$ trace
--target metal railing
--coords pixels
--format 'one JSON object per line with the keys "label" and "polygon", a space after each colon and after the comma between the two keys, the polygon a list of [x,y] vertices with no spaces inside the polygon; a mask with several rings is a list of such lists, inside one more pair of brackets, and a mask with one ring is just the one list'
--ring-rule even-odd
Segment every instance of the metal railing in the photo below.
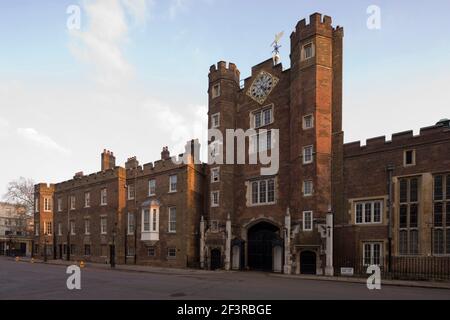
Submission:
{"label": "metal railing", "polygon": [[[450,281],[450,256],[431,256],[427,257],[419,256],[408,256],[400,257],[391,257],[390,268],[387,257],[381,259],[381,261],[377,261],[381,271],[381,275],[383,279],[400,280],[429,281],[429,280],[440,281]],[[344,257],[335,259],[335,276],[346,276],[346,274],[342,274],[341,268],[353,268],[353,277],[368,277],[367,268],[371,263],[361,258],[345,258]]]}

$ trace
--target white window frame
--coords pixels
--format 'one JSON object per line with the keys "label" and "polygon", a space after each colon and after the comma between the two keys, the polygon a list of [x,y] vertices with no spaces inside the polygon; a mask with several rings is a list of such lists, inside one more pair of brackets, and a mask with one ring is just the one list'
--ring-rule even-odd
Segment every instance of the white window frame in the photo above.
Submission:
{"label": "white window frame", "polygon": [[[303,130],[309,130],[314,128],[314,114],[310,114],[303,116]],[[307,118],[311,118],[311,125],[309,126],[307,126]]]}
{"label": "white window frame", "polygon": [[76,210],[76,199],[75,195],[71,195],[70,198],[70,210]]}
{"label": "white window frame", "polygon": [[[313,211],[304,211],[303,214],[302,227],[303,231],[305,231],[309,232],[313,231],[313,220],[314,222],[313,215]],[[307,222],[309,222],[309,229],[307,226]],[[309,214],[309,219],[307,219],[307,217]]]}
{"label": "white window frame", "polygon": [[100,232],[102,235],[106,235],[107,233],[107,217],[103,217],[105,216],[101,217],[100,218]]}
{"label": "white window frame", "polygon": [[57,208],[58,212],[62,212],[62,198],[58,198],[57,201]]}
{"label": "white window frame", "polygon": [[136,228],[135,221],[135,214],[129,212],[127,216],[127,234],[130,235],[134,235],[135,231],[135,226]]}
{"label": "white window frame", "polygon": [[[363,265],[366,266],[374,265],[378,265],[382,266],[383,264],[383,242],[378,242],[374,241],[376,242],[363,242],[362,248],[363,252],[362,254],[363,258]],[[375,264],[375,246],[379,246],[379,264]],[[367,264],[366,257],[366,246],[369,246],[370,254],[370,260]]]}
{"label": "white window frame", "polygon": [[[171,247],[167,248],[167,258],[170,259],[176,259],[176,251],[177,253],[176,247]],[[175,254],[174,255],[170,255],[169,253],[172,249]]]}
{"label": "white window frame", "polygon": [[62,223],[58,223],[58,228],[57,226],[58,230],[58,236],[62,236]]}
{"label": "white window frame", "polygon": [[[212,114],[211,117],[211,128],[219,128],[220,126],[220,112],[218,113]],[[217,123],[215,123],[215,119],[217,116]]]}
{"label": "white window frame", "polygon": [[44,212],[51,212],[52,210],[52,198],[48,197],[44,197]]}
{"label": "white window frame", "polygon": [[[407,149],[409,150],[405,150],[403,154],[403,166],[406,167],[411,167],[416,165],[416,150],[414,149]],[[407,154],[408,152],[412,152],[412,163],[409,164],[405,161],[407,161]]]}
{"label": "white window frame", "polygon": [[107,188],[102,188],[100,194],[101,192],[100,197],[100,205],[102,206],[106,206],[108,201],[107,196]]}
{"label": "white window frame", "polygon": [[[169,207],[168,210],[168,232],[171,233],[175,233],[177,232],[176,228],[177,216],[177,211],[176,207]],[[172,212],[173,209],[175,213],[175,219],[173,219]],[[174,229],[173,226],[173,225],[175,225]]]}
{"label": "white window frame", "polygon": [[69,222],[70,226],[69,225],[70,229],[70,234],[72,235],[76,235],[76,225],[74,220],[73,220]]}
{"label": "white window frame", "polygon": [[220,96],[221,94],[221,88],[220,83],[217,83],[212,86],[212,94],[211,92],[212,99],[214,99]]}
{"label": "white window frame", "polygon": [[[220,182],[220,167],[216,167],[211,169],[211,183],[215,183]],[[217,178],[217,180],[214,179]]]}
{"label": "white window frame", "polygon": [[[53,235],[53,226],[51,221],[45,221],[44,224],[44,235],[51,236]],[[50,228],[50,233],[49,231]]]}
{"label": "white window frame", "polygon": [[39,212],[39,198],[35,198],[35,212]]}
{"label": "white window frame", "polygon": [[133,184],[129,184],[127,190],[127,199],[130,200],[134,200],[135,198],[135,185]]}
{"label": "white window frame", "polygon": [[[384,207],[384,201],[382,200],[368,200],[366,201],[359,201],[355,202],[354,209],[354,221],[356,225],[379,225],[383,223]],[[380,221],[375,221],[375,204],[379,202],[380,208]],[[366,204],[370,204],[371,208],[371,217],[370,221],[366,221],[366,214],[365,210],[366,208]],[[358,223],[358,219],[357,215],[358,211],[358,205],[362,206],[361,212],[362,216],[362,221]]]}
{"label": "white window frame", "polygon": [[90,219],[84,219],[84,223],[85,235],[90,235]]}
{"label": "white window frame", "polygon": [[[151,209],[149,208],[144,208],[142,211],[142,232],[145,233],[150,232],[151,228]],[[148,222],[145,221],[148,220]]]}
{"label": "white window frame", "polygon": [[[251,206],[256,206],[271,205],[276,204],[276,183],[275,178],[268,178],[270,179],[265,179],[253,181],[249,181],[249,185],[250,193],[249,197]],[[269,181],[273,181],[273,201],[269,201]],[[253,201],[253,183],[257,183],[258,188],[257,193],[257,202]],[[265,201],[261,201],[261,187],[265,182]]]}
{"label": "white window frame", "polygon": [[[301,61],[305,61],[315,57],[315,46],[313,42],[308,42],[303,45],[301,51]],[[309,46],[311,46],[311,54],[310,56],[306,56],[306,48]]]}
{"label": "white window frame", "polygon": [[[148,195],[151,196],[155,196],[156,194],[156,179],[150,179],[148,183],[148,189],[149,187]],[[152,193],[152,189],[154,189],[153,191]]]}
{"label": "white window frame", "polygon": [[[312,164],[314,161],[314,146],[312,145],[307,146],[303,147],[302,155],[303,157],[303,164],[305,165]],[[310,160],[307,160],[307,150],[311,150],[311,156]]]}
{"label": "white window frame", "polygon": [[90,208],[90,192],[85,192],[84,197],[84,207],[86,208]]}
{"label": "white window frame", "polygon": [[[314,192],[314,187],[313,180],[304,180],[303,183],[303,196],[305,197],[309,197],[313,196]],[[307,193],[307,186],[310,182],[310,191],[311,192]]]}
{"label": "white window frame", "polygon": [[40,227],[40,223],[38,222],[36,222],[35,225],[35,236],[39,236],[40,230],[39,231]]}
{"label": "white window frame", "polygon": [[[275,120],[274,113],[274,106],[275,105],[272,104],[265,106],[257,110],[251,111],[250,116],[250,126],[252,129],[256,129],[264,127],[273,124]],[[267,111],[270,110],[270,114],[271,114],[269,122],[266,121],[265,115],[265,111]],[[256,124],[256,120],[258,114],[260,117],[260,124],[258,127]]]}
{"label": "white window frame", "polygon": [[[170,175],[169,178],[169,193],[173,193],[177,192],[178,182],[178,177],[175,173],[175,175]],[[175,182],[173,183],[172,181],[173,178],[175,178]],[[174,184],[175,184],[175,189],[173,189],[173,184]]]}
{"label": "white window frame", "polygon": [[[212,191],[211,194],[211,207],[219,207],[220,205],[220,191]],[[214,201],[215,195],[217,195],[217,202]]]}

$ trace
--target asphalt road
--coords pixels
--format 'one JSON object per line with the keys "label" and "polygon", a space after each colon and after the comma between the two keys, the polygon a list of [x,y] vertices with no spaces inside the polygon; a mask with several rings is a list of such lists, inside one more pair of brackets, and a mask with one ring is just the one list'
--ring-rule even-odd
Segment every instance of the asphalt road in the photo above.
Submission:
{"label": "asphalt road", "polygon": [[352,299],[376,300],[381,299],[395,300],[402,299],[413,299],[450,300],[450,290],[385,286],[380,291],[369,291],[364,284],[282,278],[263,273],[234,273],[215,272],[200,274],[175,274],[149,273],[87,268],[81,270],[81,290],[68,290],[66,284],[67,276],[65,266],[37,264],[0,259],[0,299],[76,300],[81,299],[112,299],[167,300],[171,299],[182,300],[186,299],[193,300],[269,300]]}

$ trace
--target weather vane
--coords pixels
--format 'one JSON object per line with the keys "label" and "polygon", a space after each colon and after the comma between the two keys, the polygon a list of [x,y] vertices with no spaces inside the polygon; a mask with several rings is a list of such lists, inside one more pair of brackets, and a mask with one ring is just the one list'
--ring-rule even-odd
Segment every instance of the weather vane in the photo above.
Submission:
{"label": "weather vane", "polygon": [[279,43],[284,34],[284,32],[281,32],[275,35],[275,39],[271,45],[274,49],[272,52],[274,65],[276,65],[280,62],[281,58],[280,53],[279,55],[279,50],[282,46]]}

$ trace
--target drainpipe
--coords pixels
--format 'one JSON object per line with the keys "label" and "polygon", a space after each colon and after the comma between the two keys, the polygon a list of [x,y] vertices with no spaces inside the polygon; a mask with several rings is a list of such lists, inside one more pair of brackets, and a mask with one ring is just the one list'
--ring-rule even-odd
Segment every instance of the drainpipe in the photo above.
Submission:
{"label": "drainpipe", "polygon": [[200,268],[203,269],[205,268],[205,223],[203,215],[201,216],[200,227]]}
{"label": "drainpipe", "polygon": [[388,272],[391,272],[392,268],[392,215],[392,206],[393,190],[392,181],[394,166],[392,165],[388,165],[387,169],[388,187],[388,201],[387,205],[388,223]]}
{"label": "drainpipe", "polygon": [[328,276],[334,276],[333,257],[333,214],[331,205],[330,204],[326,217],[326,226],[327,230],[326,243],[326,262],[325,275]]}
{"label": "drainpipe", "polygon": [[284,274],[291,274],[291,265],[290,244],[291,224],[290,208],[288,207],[286,211],[285,221],[284,248]]}
{"label": "drainpipe", "polygon": [[230,262],[231,262],[230,256],[231,254],[231,220],[230,215],[229,213],[227,218],[226,225],[226,235],[225,254],[225,270],[229,271],[231,268]]}

